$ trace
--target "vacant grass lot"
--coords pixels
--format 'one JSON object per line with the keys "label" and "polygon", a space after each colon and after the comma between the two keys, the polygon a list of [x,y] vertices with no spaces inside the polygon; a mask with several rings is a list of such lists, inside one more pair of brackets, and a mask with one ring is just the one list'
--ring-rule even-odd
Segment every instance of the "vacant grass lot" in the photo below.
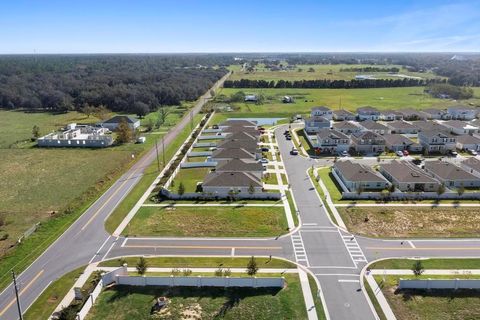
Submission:
{"label": "vacant grass lot", "polygon": [[[361,106],[370,105],[385,110],[390,109],[394,110],[404,108],[424,109],[430,107],[445,107],[461,103],[464,104],[472,103],[476,105],[480,105],[480,88],[474,88],[475,96],[473,99],[457,101],[433,98],[429,95],[424,93],[424,87],[405,87],[401,88],[352,89],[253,89],[249,88],[241,89],[228,88],[222,89],[219,95],[223,94],[229,96],[240,90],[247,94],[264,94],[266,101],[262,104],[258,104],[240,102],[230,104],[239,108],[234,113],[225,113],[231,117],[237,116],[256,117],[277,117],[290,116],[294,114],[309,114],[312,107],[322,105],[326,105],[333,109],[340,109],[340,103],[343,109],[352,111]],[[296,99],[295,103],[289,104],[285,104],[281,102],[282,97],[286,95],[292,96]]]}
{"label": "vacant grass lot", "polygon": [[173,192],[177,192],[181,182],[185,188],[185,193],[191,193],[196,192],[197,187],[197,183],[202,183],[204,179],[211,170],[210,168],[181,168],[173,180],[174,184],[170,188]]}
{"label": "vacant grass lot", "polygon": [[322,168],[317,170],[317,172],[320,178],[325,185],[329,193],[331,198],[334,203],[337,202],[341,201],[342,196],[340,187],[337,183],[331,172],[331,168]]}
{"label": "vacant grass lot", "polygon": [[[420,319],[430,320],[445,319],[447,320],[480,319],[480,292],[473,290],[433,290],[429,291],[417,290],[408,290],[396,291],[400,276],[385,276],[385,282],[382,281],[382,276],[375,276],[397,319],[401,320]],[[422,276],[419,278],[450,278],[447,276]],[[401,278],[413,278],[413,276],[401,276]],[[461,276],[453,276],[456,278],[464,278]]]}
{"label": "vacant grass lot", "polygon": [[[251,79],[262,80],[280,80],[280,79],[293,81],[298,80],[311,80],[320,79],[343,80],[349,80],[354,79],[355,75],[362,74],[371,75],[378,79],[397,79],[400,77],[391,75],[386,72],[362,72],[342,71],[340,69],[366,67],[377,67],[381,68],[394,67],[398,67],[400,70],[399,74],[401,74],[416,77],[420,77],[424,79],[437,78],[441,78],[430,72],[424,73],[410,72],[402,66],[396,65],[375,66],[363,64],[353,65],[340,64],[332,65],[328,64],[322,65],[297,65],[294,69],[286,71],[271,71],[266,68],[264,64],[259,64],[256,68],[256,72],[250,73],[245,71],[241,71],[241,65],[235,65],[228,67],[235,72],[230,76],[229,80]],[[310,67],[314,69],[314,72],[309,72]]]}
{"label": "vacant grass lot", "polygon": [[286,232],[287,224],[283,207],[193,207],[169,207],[165,208],[159,207],[142,207],[134,217],[123,233],[132,236],[175,236],[198,237],[208,236],[215,237],[236,237],[275,236]]}
{"label": "vacant grass lot", "polygon": [[0,213],[5,219],[6,225],[0,227],[4,232],[9,234],[9,239],[0,242],[0,249],[4,249],[17,240],[20,235],[37,222],[44,222],[47,218],[62,214],[64,209],[74,203],[81,204],[83,200],[97,193],[102,186],[131,161],[131,153],[126,151],[94,150],[78,149],[74,150],[64,149],[38,149],[5,149],[0,152],[0,169],[2,182],[0,186]]}
{"label": "vacant grass lot", "polygon": [[[423,266],[426,270],[431,269],[480,269],[480,258],[448,259],[449,258],[443,259],[434,258],[432,259],[422,259],[421,261]],[[389,259],[376,262],[369,267],[372,269],[411,269],[413,264],[414,264],[414,260],[408,259]]]}
{"label": "vacant grass lot", "polygon": [[225,288],[167,287],[147,287],[117,286],[104,291],[99,297],[95,305],[90,312],[87,318],[91,320],[101,319],[130,320],[150,318],[150,310],[156,298],[163,295],[170,299],[170,303],[165,311],[169,315],[159,316],[160,319],[281,319],[306,319],[306,311],[298,275],[285,275],[287,285],[284,289],[274,288],[259,288],[255,289],[245,288]]}
{"label": "vacant grass lot", "polygon": [[[338,210],[349,231],[356,234],[377,237],[478,237],[480,230],[480,213],[478,208],[466,207],[383,207],[380,206],[376,207],[337,207]],[[364,221],[368,216],[368,222]]]}

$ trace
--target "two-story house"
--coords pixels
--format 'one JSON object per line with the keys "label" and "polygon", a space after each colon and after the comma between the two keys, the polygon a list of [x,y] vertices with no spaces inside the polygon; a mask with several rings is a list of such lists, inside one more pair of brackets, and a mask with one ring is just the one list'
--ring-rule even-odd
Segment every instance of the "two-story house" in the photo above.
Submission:
{"label": "two-story house", "polygon": [[320,153],[336,154],[340,154],[345,151],[348,151],[350,144],[350,138],[346,135],[338,131],[331,129],[321,129],[317,134],[317,142],[316,146],[315,146]]}
{"label": "two-story house", "polygon": [[331,120],[333,119],[333,111],[329,108],[325,106],[318,106],[320,107],[315,107],[311,109],[311,117],[322,117],[326,119]]}
{"label": "two-story house", "polygon": [[357,109],[357,119],[360,121],[371,120],[375,121],[379,120],[380,116],[380,111],[373,107],[367,106],[363,107],[361,107]]}
{"label": "two-story house", "polygon": [[384,138],[380,135],[376,133],[369,131],[365,131],[351,135],[351,140],[352,146],[355,151],[359,153],[368,154],[378,154],[384,152],[386,143]]}
{"label": "two-story house", "polygon": [[456,137],[451,134],[446,132],[434,131],[421,131],[418,135],[419,142],[427,153],[439,153],[444,154],[448,152],[456,149]]}

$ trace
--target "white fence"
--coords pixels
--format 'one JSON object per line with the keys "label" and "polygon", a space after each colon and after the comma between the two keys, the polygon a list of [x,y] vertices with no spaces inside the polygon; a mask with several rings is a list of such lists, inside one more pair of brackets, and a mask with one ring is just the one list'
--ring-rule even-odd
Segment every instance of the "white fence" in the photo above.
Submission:
{"label": "white fence", "polygon": [[[114,283],[120,285],[143,286],[181,286],[204,287],[252,287],[256,288],[261,287],[284,287],[285,281],[283,277],[265,277],[260,278],[254,277],[215,277],[193,276],[129,276],[127,270],[127,265],[124,266],[102,275],[102,282],[106,285]],[[98,296],[98,293],[93,300]]]}
{"label": "white fence", "polygon": [[192,276],[188,277],[164,276],[117,276],[117,285],[146,286],[172,286],[207,287],[252,287],[256,288],[263,287],[284,287],[284,278],[279,277],[275,278],[237,277],[214,277]]}
{"label": "white fence", "polygon": [[95,300],[97,299],[100,294],[103,287],[103,282],[101,279],[100,281],[92,292],[87,299],[81,309],[77,314],[76,316],[76,320],[81,320],[85,319],[86,316],[94,304]]}
{"label": "white fence", "polygon": [[358,200],[362,199],[367,200],[387,200],[391,201],[400,200],[424,200],[422,199],[432,200],[480,200],[480,192],[466,192],[460,195],[456,192],[446,192],[440,195],[435,192],[406,192],[397,191],[393,192],[386,193],[378,192],[363,192],[359,194],[356,192],[342,192],[342,200]]}
{"label": "white fence", "polygon": [[[224,193],[218,192],[214,194],[212,193],[184,193],[182,196],[177,193],[173,193],[164,188],[160,190],[161,195],[169,199],[174,200],[209,200],[228,199],[232,197],[232,195],[226,192]],[[249,199],[270,200],[281,200],[281,194],[276,192],[258,192],[253,194],[247,193],[239,193],[234,196],[237,200]]]}
{"label": "white fence", "polygon": [[421,289],[425,290],[436,289],[480,289],[480,279],[426,279],[422,280],[408,279],[400,279],[399,284],[399,289]]}

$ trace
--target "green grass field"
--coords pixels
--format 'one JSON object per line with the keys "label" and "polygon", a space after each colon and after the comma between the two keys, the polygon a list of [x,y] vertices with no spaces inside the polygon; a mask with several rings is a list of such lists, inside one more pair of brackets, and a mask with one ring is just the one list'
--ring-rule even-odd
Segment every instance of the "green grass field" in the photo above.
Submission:
{"label": "green grass field", "polygon": [[[256,68],[256,72],[250,72],[242,71],[240,65],[233,65],[228,68],[234,72],[228,80],[252,79],[250,80],[288,80],[292,81],[299,80],[314,80],[319,79],[342,80],[349,80],[354,79],[356,75],[371,75],[378,79],[399,79],[403,78],[383,72],[363,72],[341,71],[341,69],[360,67],[376,67],[383,68],[398,67],[400,70],[399,74],[415,77],[419,77],[423,79],[442,78],[430,72],[423,73],[415,72],[411,72],[399,65],[377,65],[379,66],[361,64],[355,65],[338,64],[334,65],[327,64],[321,65],[297,65],[293,70],[271,71],[266,68],[264,64],[259,64]],[[313,68],[315,72],[309,72],[309,68]]]}
{"label": "green grass field", "polygon": [[417,237],[477,237],[480,231],[480,215],[478,209],[473,207],[438,207],[434,208],[430,207],[378,207],[339,207],[337,208],[341,216],[349,231],[356,234],[373,237],[390,237],[394,238]]}
{"label": "green grass field", "polygon": [[[401,320],[420,319],[431,320],[444,319],[448,320],[459,319],[480,319],[480,292],[473,290],[433,290],[429,291],[419,290],[406,290],[396,291],[400,277],[406,279],[416,277],[403,275],[401,276],[385,276],[385,283],[382,276],[374,276],[381,289],[387,299],[397,319]],[[452,278],[467,278],[462,276],[420,276],[419,279],[432,278],[439,278],[443,279]]]}
{"label": "green grass field", "polygon": [[152,207],[142,207],[136,214],[130,223],[124,231],[124,234],[131,236],[174,236],[197,237],[249,237],[276,236],[286,232],[287,226],[285,214],[282,207],[193,207],[176,207],[172,208]]}
{"label": "green grass field", "polygon": [[164,287],[145,287],[117,286],[103,291],[88,316],[88,320],[105,319],[113,319],[117,320],[126,319],[132,320],[149,318],[154,299],[160,296],[167,296],[170,300],[166,317],[159,317],[166,319],[185,319],[186,314],[192,315],[188,319],[281,319],[306,319],[306,311],[299,279],[297,275],[286,274],[287,285],[284,289],[276,288],[228,288]]}
{"label": "green grass field", "polygon": [[[353,111],[362,106],[370,105],[382,110],[391,109],[395,110],[405,108],[421,109],[431,107],[445,107],[460,104],[458,103],[480,105],[480,88],[474,88],[475,97],[468,100],[456,101],[434,98],[429,95],[424,93],[424,87],[406,87],[402,88],[351,89],[249,89],[241,89],[225,88],[220,91],[219,95],[223,94],[229,96],[238,91],[242,91],[247,94],[263,94],[267,100],[263,103],[258,105],[250,103],[231,103],[239,109],[229,113],[223,113],[230,117],[275,117],[290,116],[294,114],[309,114],[312,107],[321,105],[325,105],[335,110],[341,108],[348,110]],[[286,95],[293,96],[297,102],[290,104],[285,104],[281,102],[282,97]],[[220,95],[217,99],[221,99]]]}
{"label": "green grass field", "polygon": [[[447,258],[443,259],[435,258],[430,259],[422,259],[421,261],[424,268],[428,270],[429,269],[480,269],[480,258],[476,258],[450,259]],[[411,269],[413,264],[414,264],[414,260],[408,259],[388,259],[380,261],[374,263],[369,267],[372,269]]]}

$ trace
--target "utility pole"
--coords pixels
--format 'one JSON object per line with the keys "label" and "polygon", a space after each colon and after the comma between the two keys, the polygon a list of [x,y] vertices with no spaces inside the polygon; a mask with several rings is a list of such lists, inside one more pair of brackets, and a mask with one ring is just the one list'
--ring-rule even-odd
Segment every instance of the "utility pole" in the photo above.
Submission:
{"label": "utility pole", "polygon": [[16,301],[18,310],[19,318],[21,320],[23,320],[23,317],[20,302],[19,298],[18,289],[17,285],[15,272],[12,269],[12,273],[14,288],[15,289]]}
{"label": "utility pole", "polygon": [[190,123],[191,131],[193,131],[193,111],[190,111]]}
{"label": "utility pole", "polygon": [[165,151],[164,138],[162,135],[162,149],[163,163],[164,168],[166,166]]}
{"label": "utility pole", "polygon": [[156,155],[157,163],[158,172],[160,172],[160,167],[159,158],[158,151],[157,140],[155,140]]}

